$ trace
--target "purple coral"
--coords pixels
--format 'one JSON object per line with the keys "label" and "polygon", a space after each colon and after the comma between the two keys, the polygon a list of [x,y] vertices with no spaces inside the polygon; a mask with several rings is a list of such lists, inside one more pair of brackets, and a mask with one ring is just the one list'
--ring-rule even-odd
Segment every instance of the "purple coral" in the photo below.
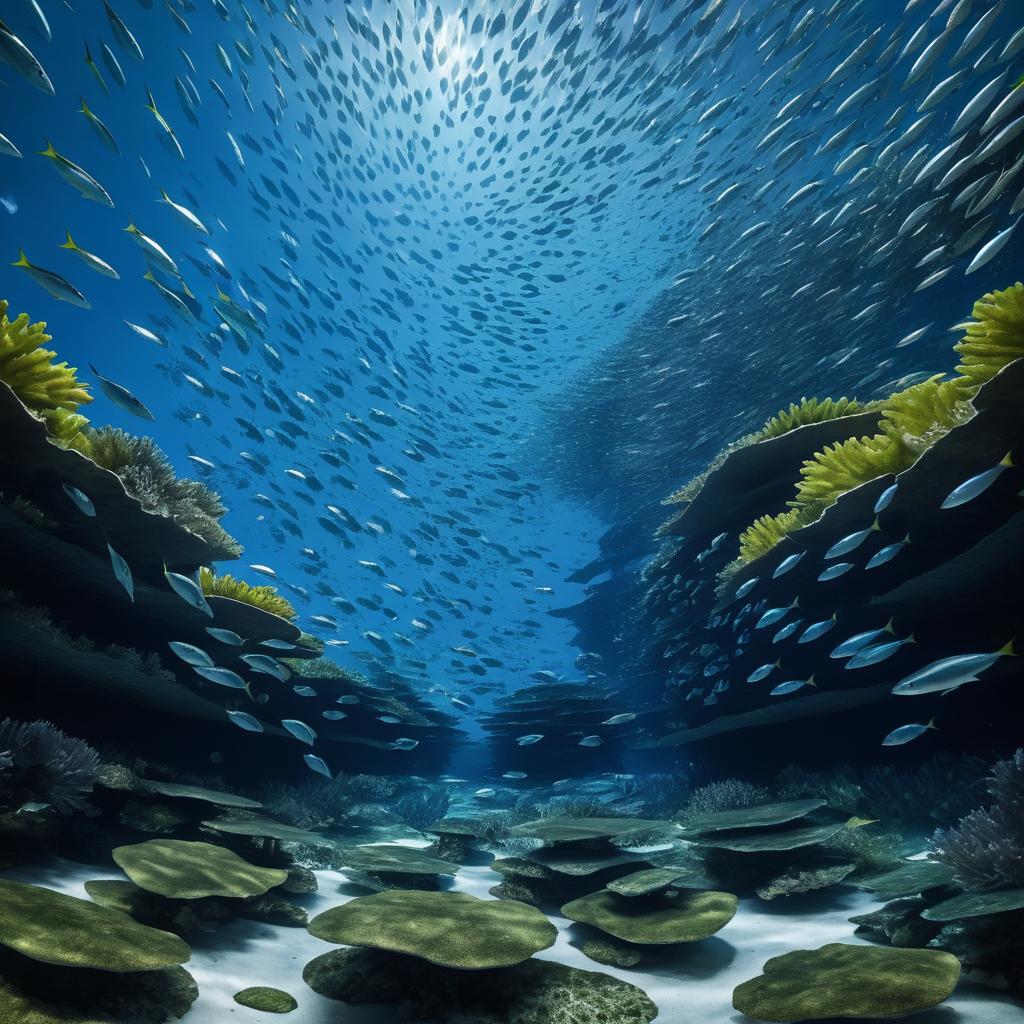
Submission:
{"label": "purple coral", "polygon": [[61,814],[82,808],[93,785],[99,768],[99,757],[96,751],[84,741],[68,736],[49,722],[39,721],[27,723],[6,719],[0,725],[0,805],[11,806],[29,801],[48,803]]}
{"label": "purple coral", "polygon": [[1013,757],[995,764],[986,786],[993,801],[988,808],[978,808],[968,814],[953,828],[937,831],[933,837],[934,858],[952,868],[959,883],[967,890],[981,891],[1024,886],[1024,748],[1017,750]]}

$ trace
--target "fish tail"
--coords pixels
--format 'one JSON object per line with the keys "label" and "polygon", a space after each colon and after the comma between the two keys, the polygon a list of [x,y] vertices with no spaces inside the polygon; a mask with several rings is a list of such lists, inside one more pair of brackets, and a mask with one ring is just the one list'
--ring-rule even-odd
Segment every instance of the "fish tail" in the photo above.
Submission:
{"label": "fish tail", "polygon": [[1016,466],[1012,458],[1013,452],[1011,449],[1003,458],[1000,462],[999,465],[1006,468],[1012,468]]}
{"label": "fish tail", "polygon": [[905,535],[905,536],[903,540],[903,544],[907,544],[911,543],[911,538],[909,532]]}
{"label": "fish tail", "polygon": [[69,231],[66,230],[66,234],[67,238],[66,242],[61,245],[60,248],[72,250],[77,250],[78,248],[76,244],[75,244]]}
{"label": "fish tail", "polygon": [[890,618],[885,627],[883,631],[893,634],[895,633],[893,626],[894,622],[894,618]]}
{"label": "fish tail", "polygon": [[80,96],[80,101],[81,105],[80,112],[87,115],[92,114],[86,103],[83,97]]}
{"label": "fish tail", "polygon": [[876,515],[870,529],[874,531],[880,531],[881,529],[879,522],[879,517]]}
{"label": "fish tail", "polygon": [[1015,656],[1014,646],[1015,640],[1011,639],[999,649],[996,653],[1001,656]]}
{"label": "fish tail", "polygon": [[938,731],[934,723],[934,718],[931,718],[926,724],[925,728]]}
{"label": "fish tail", "polygon": [[916,643],[914,632],[908,635],[906,643]]}
{"label": "fish tail", "polygon": [[51,142],[47,138],[46,143],[46,149],[38,154],[56,159],[57,153]]}
{"label": "fish tail", "polygon": [[129,221],[129,225],[123,230],[130,233],[134,234],[138,234],[139,232],[132,219],[130,217]]}
{"label": "fish tail", "polygon": [[19,248],[19,259],[10,265],[17,267],[23,267],[25,268],[32,267],[26,256],[23,249]]}
{"label": "fish tail", "polygon": [[806,681],[806,685],[813,686],[811,687],[816,687],[815,677],[813,672]]}
{"label": "fish tail", "polygon": [[143,279],[152,282],[157,282],[151,270],[147,269],[146,273],[143,275]]}

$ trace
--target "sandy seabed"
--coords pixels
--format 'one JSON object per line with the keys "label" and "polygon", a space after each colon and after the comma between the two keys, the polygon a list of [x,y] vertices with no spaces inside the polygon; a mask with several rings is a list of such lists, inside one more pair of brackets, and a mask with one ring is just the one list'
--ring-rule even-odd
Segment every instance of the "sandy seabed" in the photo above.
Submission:
{"label": "sandy seabed", "polygon": [[[560,931],[555,944],[537,957],[616,976],[642,988],[659,1007],[658,1024],[750,1024],[749,1019],[731,1009],[732,988],[757,974],[766,959],[797,948],[815,948],[831,941],[860,942],[847,918],[882,905],[865,893],[846,887],[824,895],[774,901],[742,900],[737,915],[720,934],[697,944],[674,963],[651,970],[625,970],[594,964],[577,949],[584,930],[561,916],[549,915]],[[238,920],[212,931],[189,934],[194,956],[186,966],[199,986],[199,998],[182,1020],[183,1024],[272,1024],[397,1024],[399,1017],[392,1007],[355,1007],[321,997],[307,987],[300,976],[305,963],[334,947],[300,929]],[[1024,1006],[1008,996],[965,980],[944,1005],[911,1018],[915,1024],[1024,1024]],[[5,876],[87,898],[83,884],[90,879],[124,877],[118,873],[58,859],[44,868],[14,870]],[[319,892],[288,898],[305,907],[310,917],[364,893],[339,872],[317,871]],[[236,992],[253,985],[273,986],[289,992],[298,1000],[298,1009],[284,1016],[241,1008],[232,998]],[[485,898],[501,877],[486,866],[462,866],[451,888]]]}

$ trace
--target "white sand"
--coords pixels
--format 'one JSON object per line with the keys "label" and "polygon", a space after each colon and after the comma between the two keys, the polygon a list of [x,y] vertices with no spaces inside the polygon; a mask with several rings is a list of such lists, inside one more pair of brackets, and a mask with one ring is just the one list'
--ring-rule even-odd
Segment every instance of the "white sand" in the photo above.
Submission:
{"label": "white sand", "polygon": [[[584,930],[561,916],[552,917],[560,932],[556,944],[538,957],[616,976],[643,988],[659,1007],[658,1024],[749,1024],[749,1020],[731,1009],[731,992],[737,984],[758,974],[765,959],[796,948],[813,948],[832,941],[857,942],[847,918],[881,905],[865,894],[845,888],[797,903],[783,898],[768,904],[755,900],[744,900],[736,917],[719,935],[698,944],[673,964],[650,971],[617,969],[594,964],[577,949]],[[303,964],[334,947],[311,936],[304,930],[237,920],[212,932],[189,935],[194,957],[186,966],[199,984],[200,997],[183,1020],[185,1024],[269,1024],[285,1020],[293,1024],[395,1024],[398,1016],[389,1008],[353,1007],[315,995],[300,979]],[[1024,1010],[1020,1003],[1003,994],[963,982],[944,1006],[912,1018],[915,1024],[1023,1024]],[[68,861],[57,861],[46,868],[8,872],[7,877],[42,885],[85,898],[83,883],[91,878],[124,877],[115,871],[90,869]],[[268,985],[289,991],[299,1002],[298,1010],[285,1016],[252,1011],[233,1002],[233,993],[251,985]],[[338,872],[320,871],[318,893],[290,898],[304,906],[311,916],[363,893]],[[453,888],[487,898],[487,890],[502,879],[487,867],[462,867]]]}

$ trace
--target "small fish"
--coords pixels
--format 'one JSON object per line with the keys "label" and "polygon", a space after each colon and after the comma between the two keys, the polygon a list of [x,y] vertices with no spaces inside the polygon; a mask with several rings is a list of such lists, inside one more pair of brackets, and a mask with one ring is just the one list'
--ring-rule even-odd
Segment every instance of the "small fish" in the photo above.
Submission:
{"label": "small fish", "polygon": [[509,771],[502,774],[502,778],[510,780],[521,780],[527,778],[527,773],[520,771]]}
{"label": "small fish", "polygon": [[735,599],[741,599],[749,594],[759,580],[759,577],[754,577],[742,584],[737,589],[735,593]]}
{"label": "small fish", "polygon": [[285,651],[290,651],[295,650],[297,645],[284,640],[274,638],[266,640],[260,642],[260,646]]}
{"label": "small fish", "polygon": [[213,666],[192,666],[194,672],[203,678],[220,685],[230,688],[244,690],[251,697],[250,684],[232,670],[223,667]]}
{"label": "small fish", "polygon": [[233,631],[228,629],[216,627],[205,627],[205,631],[215,639],[223,643],[233,646],[241,646],[246,642],[243,638]]}
{"label": "small fish", "polygon": [[601,746],[604,742],[602,737],[598,735],[589,735],[583,737],[579,742],[578,746],[593,748]]}
{"label": "small fish", "polygon": [[47,802],[27,801],[19,806],[15,813],[17,814],[26,813],[39,813],[53,806]]}
{"label": "small fish", "polygon": [[288,668],[269,655],[261,654],[244,654],[240,657],[252,671],[272,676],[282,682],[286,682],[292,676]]}
{"label": "small fish", "polygon": [[755,625],[754,629],[762,629],[774,624],[787,615],[789,611],[799,606],[799,599],[795,598],[791,604],[787,606],[770,609],[764,612],[760,617]]}
{"label": "small fish", "polygon": [[165,578],[172,590],[189,605],[212,618],[214,614],[207,601],[199,585],[187,576],[181,574],[168,571],[165,566],[163,571]]}
{"label": "small fish", "polygon": [[873,569],[889,562],[910,542],[909,533],[903,540],[886,546],[878,550],[868,561],[865,565],[865,570]]}
{"label": "small fish", "polygon": [[82,514],[88,517],[96,517],[96,510],[94,504],[90,498],[78,488],[68,484],[62,484],[63,489]]}
{"label": "small fish", "polygon": [[101,258],[79,247],[73,240],[70,232],[66,231],[66,242],[59,247],[75,253],[89,268],[104,276],[117,280],[119,276],[118,272]]}
{"label": "small fish", "polygon": [[387,724],[401,724],[401,719],[397,716],[390,714],[382,714],[377,716],[377,720]]}
{"label": "small fish", "polygon": [[759,667],[752,672],[747,676],[746,683],[756,683],[761,681],[768,677],[773,671],[781,667],[781,662],[777,661],[773,663],[767,663]]}
{"label": "small fish", "polygon": [[1006,469],[1014,467],[1011,451],[997,465],[970,478],[955,488],[945,499],[941,505],[942,509],[954,508],[970,502],[979,496],[993,484],[1002,474]]}
{"label": "small fish", "polygon": [[66,279],[57,273],[35,265],[29,262],[23,250],[19,249],[19,259],[11,265],[22,269],[54,299],[82,309],[91,309],[91,305],[82,293]]}
{"label": "small fish", "polygon": [[871,527],[850,534],[835,542],[826,552],[823,557],[828,560],[847,554],[858,548],[870,535],[874,531],[880,530],[877,518]]}
{"label": "small fish", "polygon": [[115,37],[124,50],[137,60],[141,62],[145,59],[142,50],[134,36],[123,21],[113,9],[107,0],[102,0],[110,25]]}
{"label": "small fish", "polygon": [[93,130],[105,147],[115,154],[120,155],[120,149],[113,135],[103,121],[89,108],[84,99],[80,98],[81,105],[80,111],[86,118]]}
{"label": "small fish", "polygon": [[293,692],[302,697],[313,697],[317,696],[316,690],[311,687],[303,685],[293,686]]}
{"label": "small fish", "polygon": [[481,799],[488,799],[493,797],[497,794],[494,789],[487,787],[478,789],[474,792],[474,796]]}
{"label": "small fish", "polygon": [[905,638],[878,644],[870,644],[861,648],[849,659],[844,667],[846,669],[856,669],[876,665],[888,659],[898,651],[906,644],[915,643],[914,635],[912,634]]}
{"label": "small fish", "polygon": [[978,252],[964,273],[969,275],[984,266],[997,256],[1005,246],[1021,221],[1022,217],[998,234]]}
{"label": "small fish", "polygon": [[0,154],[16,158],[22,158],[22,154],[10,139],[0,132]]}
{"label": "small fish", "polygon": [[338,721],[346,718],[347,717],[346,713],[338,710],[330,709],[322,712],[322,717],[331,721]]}
{"label": "small fish", "polygon": [[624,724],[632,721],[637,717],[635,713],[622,713],[613,716],[601,723],[606,726]]}
{"label": "small fish", "polygon": [[304,763],[313,771],[331,780],[332,774],[329,768],[322,758],[314,754],[306,753],[303,756]]}
{"label": "small fish", "polygon": [[838,615],[834,614],[828,619],[819,621],[807,627],[798,639],[798,644],[802,644],[812,642],[829,632],[836,624]]}
{"label": "small fish", "polygon": [[169,641],[168,645],[172,652],[189,665],[195,667],[213,667],[215,663],[208,653],[193,645],[178,641]]}
{"label": "small fish", "polygon": [[542,734],[528,734],[516,738],[517,745],[522,746],[527,746],[535,744],[544,738]]}
{"label": "small fish", "polygon": [[98,380],[100,389],[108,399],[120,408],[129,413],[143,419],[154,421],[156,416],[129,390],[109,379],[102,376],[92,364],[89,365]]}
{"label": "small fish", "polygon": [[312,746],[318,736],[313,729],[300,720],[291,719],[281,720],[281,724],[293,737]]}
{"label": "small fish", "polygon": [[772,575],[772,579],[778,578],[795,567],[804,556],[807,551],[802,551],[797,553],[789,555],[777,566]]}
{"label": "small fish", "polygon": [[84,61],[105,94],[109,96],[109,89],[98,66],[96,64],[89,48],[88,43],[85,43],[85,54]]}
{"label": "small fish", "polygon": [[773,636],[772,640],[773,644],[778,643],[788,638],[793,635],[803,622],[803,618],[799,618],[790,622],[784,626]]}
{"label": "small fish", "polygon": [[230,710],[226,712],[232,723],[246,731],[261,733],[265,730],[261,721],[250,714],[246,712]]}
{"label": "small fish", "polygon": [[337,699],[336,703],[346,705],[354,705],[360,703],[360,698],[355,695],[343,695]]}
{"label": "small fish", "polygon": [[885,633],[893,634],[893,619],[888,622],[883,628],[862,632],[854,635],[841,643],[831,652],[830,657],[834,659],[840,659],[852,656]]}
{"label": "small fish", "polygon": [[51,96],[55,94],[53,86],[42,65],[18,36],[17,37],[4,22],[0,20],[0,59],[33,84],[37,89]]}
{"label": "small fish", "polygon": [[793,680],[780,683],[775,686],[770,692],[769,696],[774,696],[785,695],[796,691],[805,686],[816,687],[813,674],[807,680]]}
{"label": "small fish", "polygon": [[897,746],[905,744],[936,728],[933,719],[924,725],[916,723],[904,725],[893,730],[882,741],[882,746]]}
{"label": "small fish", "polygon": [[160,270],[175,277],[180,277],[177,265],[162,246],[153,239],[146,235],[137,228],[133,221],[124,230],[130,234],[143,251],[145,258]]}
{"label": "small fish", "polygon": [[91,175],[81,167],[56,151],[52,144],[47,140],[46,150],[40,151],[39,155],[44,156],[50,159],[57,173],[86,199],[114,209],[114,202],[104,187]]}
{"label": "small fish", "polygon": [[397,750],[410,751],[416,748],[419,744],[418,740],[407,738],[398,738],[391,743],[390,747]]}
{"label": "small fish", "polygon": [[950,692],[969,682],[977,681],[979,675],[995,664],[1002,656],[1014,656],[1014,643],[1010,641],[997,651],[989,654],[970,654],[954,656],[938,660],[907,676],[893,687],[892,693],[898,695],[917,695],[934,692]]}
{"label": "small fish", "polygon": [[833,565],[821,573],[818,577],[818,582],[830,581],[839,577],[853,568],[853,563],[847,562],[842,562]]}
{"label": "small fish", "polygon": [[130,600],[134,603],[134,587],[132,574],[128,565],[124,558],[107,543],[107,548],[114,576],[124,589]]}

